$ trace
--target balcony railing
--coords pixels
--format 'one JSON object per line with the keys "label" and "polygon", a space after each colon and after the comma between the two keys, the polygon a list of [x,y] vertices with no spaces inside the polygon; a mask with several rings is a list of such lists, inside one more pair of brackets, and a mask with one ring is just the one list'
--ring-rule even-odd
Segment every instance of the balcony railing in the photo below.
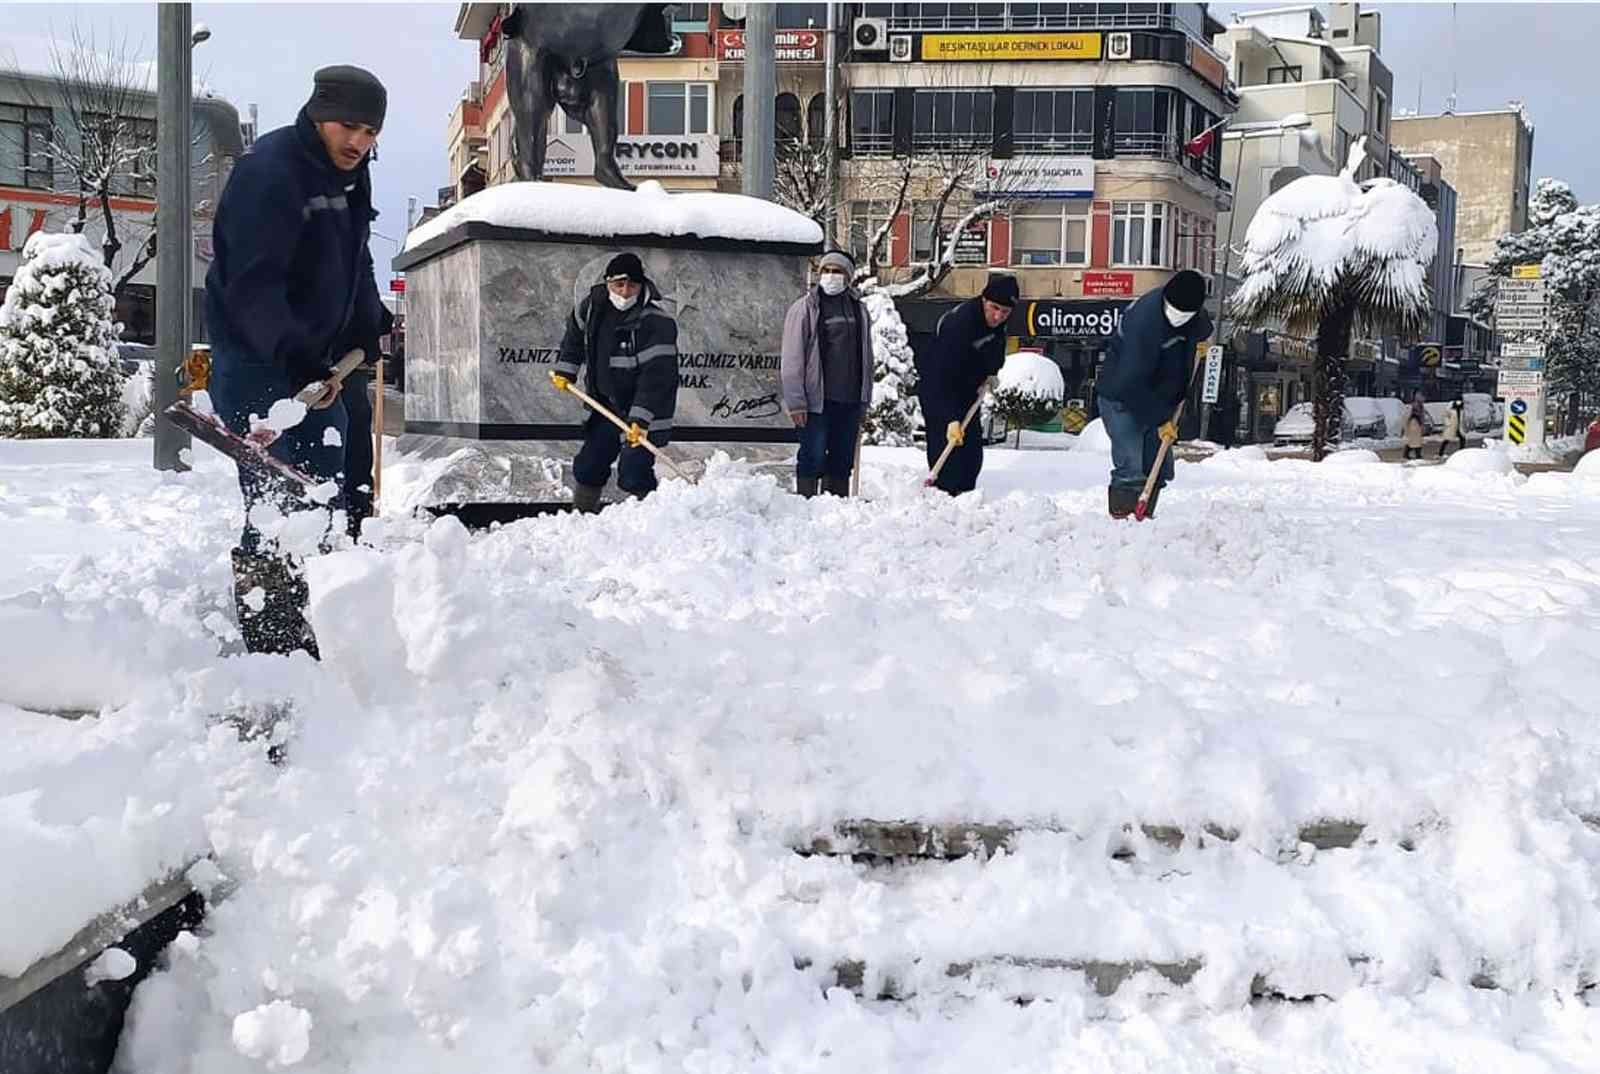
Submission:
{"label": "balcony railing", "polygon": [[1093,136],[1088,133],[1020,132],[1014,136],[1015,152],[1041,155],[1074,156],[1086,156],[1092,152]]}
{"label": "balcony railing", "polygon": [[1180,21],[1170,14],[1151,13],[1133,14],[1098,14],[1090,13],[1041,15],[1008,12],[1003,14],[998,13],[927,15],[887,15],[888,28],[892,31],[993,30],[1020,30],[1169,29],[1188,30]]}

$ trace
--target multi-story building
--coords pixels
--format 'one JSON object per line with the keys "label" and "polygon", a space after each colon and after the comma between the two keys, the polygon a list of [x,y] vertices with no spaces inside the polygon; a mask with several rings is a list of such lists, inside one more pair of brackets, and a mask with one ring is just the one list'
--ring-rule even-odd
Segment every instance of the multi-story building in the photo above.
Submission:
{"label": "multi-story building", "polygon": [[[1218,202],[1227,196],[1214,135],[1190,155],[1184,147],[1232,113],[1236,104],[1222,59],[1208,43],[1222,29],[1199,3],[835,4],[837,194],[800,208],[826,216],[838,242],[866,261],[880,229],[885,237],[873,259],[882,278],[908,281],[950,244],[952,227],[973,206],[995,200],[1003,210],[975,220],[954,243],[955,264],[928,292],[901,304],[915,344],[954,301],[977,292],[991,269],[1015,272],[1026,298],[1013,329],[1061,362],[1071,394],[1087,395],[1101,345],[1127,303],[1185,266],[1211,271]],[[742,4],[680,4],[669,7],[676,50],[669,56],[622,55],[618,66],[624,84],[619,165],[633,179],[653,178],[672,188],[738,190],[742,168],[744,37]],[[457,14],[457,36],[479,42],[481,65],[448,126],[454,195],[512,178],[511,126],[495,4],[466,4]],[[775,129],[781,169],[813,169],[825,151],[828,4],[777,4]],[[547,141],[551,178],[592,183],[592,156],[580,122],[556,112]],[[899,177],[913,175],[898,210]]]}
{"label": "multi-story building", "polygon": [[1527,228],[1534,129],[1520,103],[1512,102],[1505,110],[1404,116],[1393,119],[1393,139],[1402,153],[1430,155],[1437,159],[1459,192],[1458,242],[1465,266],[1485,266],[1492,257],[1498,237]]}
{"label": "multi-story building", "polygon": [[[91,103],[99,94],[74,87],[67,93],[54,73],[0,72],[0,297],[15,274],[26,239],[36,231],[69,231],[80,216],[80,195],[74,170],[52,149],[65,146],[75,159],[81,159],[82,126],[95,122]],[[239,113],[224,100],[202,96],[193,100],[192,121],[195,312],[192,321],[197,340],[205,340],[200,290],[211,259],[211,218],[231,168],[244,150]],[[153,233],[156,212],[155,163],[156,95],[130,87],[118,103],[132,118],[123,120],[118,146],[147,147],[146,159],[114,183],[108,206],[122,250],[111,268],[121,276]],[[156,262],[152,257],[119,293],[115,317],[124,324],[124,341],[154,343]],[[98,247],[105,235],[104,216],[97,198],[86,203],[84,231]]]}

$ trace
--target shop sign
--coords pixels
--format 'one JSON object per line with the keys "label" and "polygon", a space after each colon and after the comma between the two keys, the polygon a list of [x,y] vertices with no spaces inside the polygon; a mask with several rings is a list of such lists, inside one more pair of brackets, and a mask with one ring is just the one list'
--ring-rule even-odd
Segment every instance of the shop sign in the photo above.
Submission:
{"label": "shop sign", "polygon": [[1085,296],[1132,296],[1134,292],[1134,274],[1130,272],[1084,272],[1083,277],[1083,292]]}
{"label": "shop sign", "polygon": [[925,61],[1097,60],[1101,58],[1102,35],[1098,33],[984,33],[962,34],[935,33],[922,35],[920,56]]}
{"label": "shop sign", "polygon": [[981,189],[983,193],[1039,199],[1073,198],[1086,199],[1093,197],[1095,174],[1094,159],[1086,157],[1055,157],[1039,155],[1024,155],[1005,160],[990,160],[986,168],[985,181]]}
{"label": "shop sign", "polygon": [[[811,30],[778,30],[774,38],[775,62],[821,62],[824,57],[824,36],[822,32]],[[716,57],[719,61],[740,63],[746,60],[746,39],[744,30],[718,30],[716,38]]]}
{"label": "shop sign", "polygon": [[1031,338],[1099,343],[1111,336],[1120,325],[1128,302],[1112,300],[1035,300],[1019,306],[1014,310],[1008,323],[1008,331],[1012,334]]}
{"label": "shop sign", "polygon": [[[719,140],[716,134],[694,134],[690,135],[624,135],[619,137],[615,156],[621,172],[629,176],[686,176],[715,177],[720,174]],[[549,177],[590,176],[594,175],[594,158],[592,145],[586,134],[570,135],[553,134],[547,142],[545,174]]]}

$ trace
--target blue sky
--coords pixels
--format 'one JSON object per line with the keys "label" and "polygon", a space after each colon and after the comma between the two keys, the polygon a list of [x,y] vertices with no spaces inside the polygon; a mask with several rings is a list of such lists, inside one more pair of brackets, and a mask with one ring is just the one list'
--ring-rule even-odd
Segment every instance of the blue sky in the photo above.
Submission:
{"label": "blue sky", "polygon": [[[373,175],[382,234],[401,238],[408,194],[431,205],[437,188],[447,183],[444,134],[450,111],[475,72],[474,46],[453,37],[454,4],[196,4],[193,18],[210,26],[214,36],[195,51],[195,70],[207,86],[245,111],[251,102],[258,104],[263,130],[288,124],[309,93],[312,71],[331,63],[353,63],[371,69],[388,87],[391,103]],[[1600,40],[1600,4],[1446,4],[1366,4],[1384,14],[1382,54],[1395,75],[1396,108],[1417,108],[1420,90],[1422,111],[1440,111],[1455,79],[1459,111],[1501,108],[1512,97],[1525,101],[1536,127],[1534,174],[1565,177],[1582,200],[1600,198],[1595,182],[1597,147],[1589,131],[1590,73],[1595,63],[1592,41]],[[100,35],[125,33],[153,59],[155,39],[154,4],[8,4],[6,42],[65,33],[75,21]],[[374,238],[374,256],[382,269],[393,254],[392,243]],[[1270,5],[1215,4],[1212,11],[1225,22],[1230,11]]]}

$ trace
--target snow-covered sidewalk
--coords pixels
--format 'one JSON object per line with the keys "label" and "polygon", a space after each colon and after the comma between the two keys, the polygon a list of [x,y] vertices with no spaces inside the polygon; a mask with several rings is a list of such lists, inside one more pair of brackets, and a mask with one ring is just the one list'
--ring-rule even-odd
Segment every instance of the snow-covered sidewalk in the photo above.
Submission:
{"label": "snow-covered sidewalk", "polygon": [[[1387,466],[1355,450],[1317,466],[1240,449],[1180,468],[1152,523],[1114,524],[1105,517],[1106,457],[1093,451],[988,451],[980,494],[953,501],[922,489],[919,450],[868,450],[864,501],[800,500],[735,464],[593,518],[557,515],[471,535],[453,521],[384,520],[374,543],[312,560],[313,618],[326,660],[218,656],[230,637],[227,554],[239,516],[231,471],[211,458],[182,478],[150,473],[147,442],[0,445],[0,720],[24,746],[0,762],[0,855],[30,882],[0,886],[0,976],[37,957],[144,880],[209,851],[235,890],[137,993],[117,1067],[128,1072],[549,1070],[646,1071],[1361,1071],[1587,1071],[1600,1044],[1600,1012],[1583,1001],[1600,977],[1600,480],[1556,473],[1523,478],[1482,450],[1424,469]],[[1005,824],[1021,831],[999,855],[888,868],[793,849],[859,819]],[[244,703],[286,699],[298,714],[289,765],[279,770],[205,717]],[[1107,998],[1065,965],[1098,960],[1198,966],[1182,987],[1147,972]],[[1361,823],[1354,846],[1316,851],[1299,833],[1320,819]],[[865,965],[863,995],[825,986],[841,960]],[[1250,1005],[1261,988],[1328,999],[1298,1006]],[[21,709],[102,708],[100,717],[64,724]],[[1139,826],[1185,832],[1175,849]],[[405,464],[386,472],[386,490],[404,491]]]}

